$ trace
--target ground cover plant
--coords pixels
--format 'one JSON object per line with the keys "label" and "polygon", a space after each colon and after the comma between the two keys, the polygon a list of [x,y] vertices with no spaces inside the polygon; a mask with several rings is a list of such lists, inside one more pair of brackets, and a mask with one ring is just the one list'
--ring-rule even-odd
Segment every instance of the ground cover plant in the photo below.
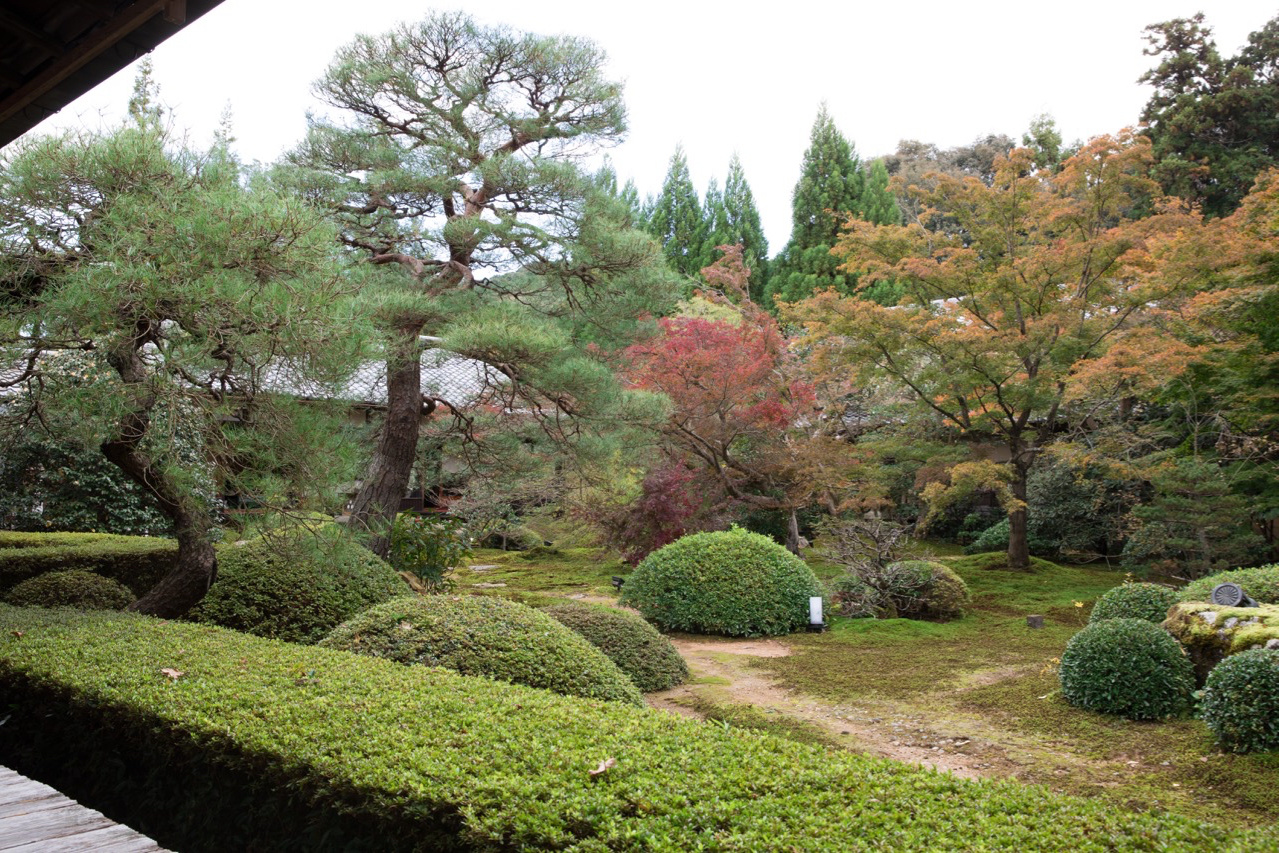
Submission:
{"label": "ground cover plant", "polygon": [[[34,768],[92,804],[100,795],[129,812],[130,823],[168,844],[191,850],[242,849],[250,838],[278,849],[336,849],[372,837],[383,850],[427,849],[445,842],[458,849],[768,849],[782,843],[809,850],[845,846],[855,825],[858,844],[906,849],[971,849],[974,838],[986,846],[1096,851],[1202,846],[1225,850],[1263,850],[1278,843],[1273,833],[1225,829],[1171,815],[1127,814],[1098,803],[1011,783],[968,781],[895,763],[845,754],[610,703],[592,702],[319,648],[302,647],[199,625],[167,623],[136,616],[0,608],[0,682],[14,703],[12,724],[0,731],[0,755],[19,770]],[[235,820],[215,796],[224,784],[237,809]],[[205,834],[184,832],[191,821],[218,831]],[[249,799],[233,784],[258,779]],[[167,785],[144,788],[136,781],[148,776]],[[124,759],[124,775],[103,757]],[[98,786],[87,770],[112,777]]]}
{"label": "ground cover plant", "polygon": [[823,595],[822,587],[806,564],[769,538],[738,528],[727,531],[689,535],[652,553],[627,577],[620,603],[636,607],[644,617],[662,629],[734,636],[776,635],[789,633],[807,624],[809,597]]}
{"label": "ground cover plant", "polygon": [[688,676],[688,667],[671,642],[640,617],[618,609],[574,602],[564,602],[547,607],[543,611],[596,646],[626,674],[643,693],[668,689],[684,681]]}
{"label": "ground cover plant", "polygon": [[335,628],[321,643],[325,647],[410,664],[447,668],[466,675],[481,676],[577,696],[641,704],[641,696],[629,678],[603,653],[584,638],[548,616],[525,605],[493,597],[432,595],[401,598],[372,607]]}
{"label": "ground cover plant", "polygon": [[335,529],[281,531],[247,541],[222,544],[217,550],[218,577],[203,600],[185,617],[259,635],[297,642],[317,642],[343,621],[370,606],[407,593],[410,588],[389,565]]}

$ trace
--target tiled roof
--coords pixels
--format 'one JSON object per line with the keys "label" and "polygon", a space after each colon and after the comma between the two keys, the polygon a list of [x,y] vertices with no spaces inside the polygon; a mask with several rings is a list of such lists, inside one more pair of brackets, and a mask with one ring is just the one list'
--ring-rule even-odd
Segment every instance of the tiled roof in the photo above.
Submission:
{"label": "tiled roof", "polygon": [[[423,395],[444,400],[456,408],[464,408],[476,404],[487,390],[499,386],[504,380],[502,374],[483,362],[438,349],[428,349],[423,353],[421,361],[421,391]],[[361,364],[346,381],[334,387],[298,378],[284,365],[268,370],[262,381],[262,389],[314,399],[338,399],[369,406],[385,406],[387,401],[385,361],[369,361]]]}
{"label": "tiled roof", "polygon": [[[304,375],[302,370],[282,361],[270,366],[264,371],[259,390],[314,399],[332,399],[348,401],[354,405],[377,407],[385,406],[387,401],[385,361],[373,360],[361,363],[345,381],[332,384],[318,382]],[[456,408],[466,408],[478,404],[486,392],[504,384],[505,378],[500,372],[483,362],[438,349],[427,348],[422,355],[421,391],[423,395],[443,400]],[[0,398],[20,394],[25,383],[4,387],[4,383],[21,377],[27,365],[21,357],[0,358]],[[49,358],[60,353],[47,353],[41,357],[41,367],[45,366]]]}

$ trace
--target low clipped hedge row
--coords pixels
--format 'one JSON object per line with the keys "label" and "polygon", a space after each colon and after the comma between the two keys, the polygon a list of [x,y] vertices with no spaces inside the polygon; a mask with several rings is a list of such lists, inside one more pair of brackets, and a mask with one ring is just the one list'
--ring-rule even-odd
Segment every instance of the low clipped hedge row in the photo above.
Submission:
{"label": "low clipped hedge row", "polygon": [[614,663],[587,640],[545,614],[517,602],[491,597],[429,595],[403,597],[372,607],[335,628],[322,642],[322,646],[409,664],[443,667],[466,675],[481,676],[581,697],[643,704],[642,695]]}
{"label": "low clipped hedge row", "polygon": [[314,850],[721,850],[834,849],[1239,850],[1277,849],[1276,830],[1238,831],[1165,814],[1127,813],[1101,801],[1072,798],[1013,782],[966,780],[880,759],[841,753],[615,703],[588,701],[330,650],[286,644],[201,625],[167,623],[127,614],[0,609],[0,686],[12,716],[0,730],[0,760],[113,815],[168,846],[192,853],[229,849]]}
{"label": "low clipped hedge row", "polygon": [[154,587],[173,566],[177,555],[177,541],[155,537],[143,537],[88,533],[57,533],[53,534],[0,532],[0,592],[7,590],[28,579],[51,572],[78,569],[114,579],[129,588],[135,596],[140,597]]}

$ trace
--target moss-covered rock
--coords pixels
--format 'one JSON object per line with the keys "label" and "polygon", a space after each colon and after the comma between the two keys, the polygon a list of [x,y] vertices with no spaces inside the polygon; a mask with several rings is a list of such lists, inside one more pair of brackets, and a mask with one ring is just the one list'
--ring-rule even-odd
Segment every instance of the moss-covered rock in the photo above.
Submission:
{"label": "moss-covered rock", "polygon": [[1181,602],[1170,610],[1163,626],[1186,650],[1195,667],[1196,677],[1201,685],[1213,669],[1226,657],[1254,648],[1279,648],[1279,605],[1264,605],[1254,608],[1228,608],[1201,601]]}
{"label": "moss-covered rock", "polygon": [[1227,582],[1238,584],[1249,597],[1262,604],[1279,604],[1279,563],[1252,568],[1234,569],[1222,572],[1199,579],[1188,584],[1180,590],[1179,601],[1211,601],[1211,590],[1219,584]]}
{"label": "moss-covered rock", "polygon": [[549,690],[565,695],[643,704],[642,696],[627,676],[597,648],[550,616],[518,603],[495,597],[431,595],[400,598],[369,608],[336,628],[320,645],[403,663],[443,667],[467,675],[476,675]]}
{"label": "moss-covered rock", "polygon": [[83,610],[122,610],[134,601],[135,597],[128,588],[116,580],[82,570],[69,570],[46,573],[19,583],[5,594],[4,601],[17,606],[68,607]]}
{"label": "moss-covered rock", "polygon": [[221,545],[217,548],[218,575],[208,594],[186,617],[193,621],[214,624],[265,637],[303,643],[316,643],[340,623],[372,605],[403,595],[410,589],[403,579],[386,563],[336,528],[328,527],[317,531],[293,530],[244,542]]}
{"label": "moss-covered rock", "polygon": [[1124,584],[1113,588],[1102,595],[1093,607],[1089,621],[1094,622],[1117,618],[1139,618],[1156,624],[1160,623],[1167,617],[1168,611],[1178,600],[1177,592],[1165,586],[1143,582]]}
{"label": "moss-covered rock", "polygon": [[805,562],[765,536],[737,528],[731,530],[688,535],[648,555],[626,580],[620,602],[638,609],[643,616],[663,630],[734,636],[784,635],[807,625],[809,598],[824,594],[820,583]]}
{"label": "moss-covered rock", "polygon": [[600,650],[626,674],[643,693],[665,690],[684,682],[689,674],[687,664],[671,642],[647,622],[635,614],[613,608],[574,602],[564,602],[545,608],[544,612],[580,635]]}

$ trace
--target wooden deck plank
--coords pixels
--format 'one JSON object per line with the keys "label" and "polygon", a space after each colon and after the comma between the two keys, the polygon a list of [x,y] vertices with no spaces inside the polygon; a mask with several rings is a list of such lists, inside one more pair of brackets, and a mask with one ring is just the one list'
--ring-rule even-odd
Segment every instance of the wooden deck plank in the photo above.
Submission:
{"label": "wooden deck plank", "polygon": [[155,842],[129,828],[115,823],[98,812],[81,805],[46,785],[26,778],[7,768],[0,767],[0,851],[7,853],[73,853],[77,851],[101,851],[107,853],[165,853]]}
{"label": "wooden deck plank", "polygon": [[162,850],[155,842],[126,827],[119,825],[112,826],[86,833],[5,849],[5,853],[85,853],[89,851],[96,853],[158,853]]}

